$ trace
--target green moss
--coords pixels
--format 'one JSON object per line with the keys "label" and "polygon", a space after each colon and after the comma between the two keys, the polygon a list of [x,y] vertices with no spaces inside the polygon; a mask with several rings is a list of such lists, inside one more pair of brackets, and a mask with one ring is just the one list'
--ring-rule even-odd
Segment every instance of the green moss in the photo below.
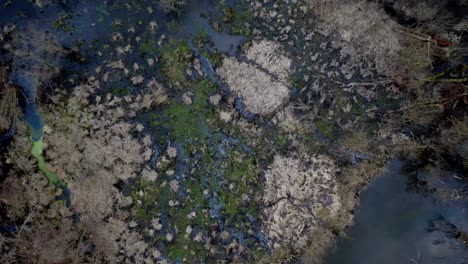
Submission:
{"label": "green moss", "polygon": [[218,4],[217,7],[218,10],[222,10],[221,14],[217,16],[212,24],[213,27],[216,31],[221,32],[225,29],[232,35],[242,35],[248,37],[251,35],[251,24],[253,20],[253,16],[249,9],[242,6],[243,5],[235,6],[229,6]]}
{"label": "green moss", "polygon": [[114,87],[116,88],[112,88],[111,93],[113,95],[121,96],[128,95],[130,93],[129,89],[120,87]]}
{"label": "green moss", "polygon": [[170,135],[170,140],[179,142],[183,144],[185,150],[190,153],[196,148],[196,144],[202,144],[209,135],[208,122],[211,122],[217,118],[217,116],[214,110],[209,103],[209,97],[216,92],[217,88],[207,79],[194,82],[193,93],[193,100],[191,105],[184,104],[186,103],[174,101],[165,106],[161,113],[154,113],[149,115],[149,124],[155,129],[162,132],[168,132]]}
{"label": "green moss", "polygon": [[[232,215],[245,214],[248,207],[244,206],[241,198],[242,194],[251,192],[255,187],[256,177],[259,168],[256,163],[255,159],[252,157],[245,159],[239,158],[239,154],[236,152],[230,152],[229,157],[228,165],[223,175],[223,178],[226,182],[225,190],[221,193],[221,198],[224,205],[224,209],[226,213]],[[234,188],[229,188],[229,184],[234,184]]]}
{"label": "green moss", "polygon": [[209,256],[209,252],[204,248],[202,244],[195,242],[191,241],[190,238],[185,237],[185,230],[181,230],[176,236],[175,239],[165,250],[167,254],[173,261],[184,262],[191,262],[196,260],[201,261],[206,261]]}
{"label": "green moss", "polygon": [[132,191],[130,195],[134,201],[138,201],[132,209],[132,218],[140,224],[145,225],[149,225],[151,221],[156,215],[158,212],[158,208],[155,203],[159,197],[162,197],[163,191],[159,184],[154,183],[146,182],[140,179],[132,187]]}
{"label": "green moss", "polygon": [[160,54],[161,52],[163,66],[162,69],[165,75],[168,79],[169,83],[178,87],[183,86],[187,83],[186,76],[186,70],[193,57],[193,53],[190,47],[185,40],[179,40],[171,39],[168,43],[160,47]]}
{"label": "green moss", "polygon": [[138,49],[141,55],[144,56],[153,56],[156,54],[157,48],[157,43],[152,38],[141,43]]}
{"label": "green moss", "polygon": [[195,85],[194,89],[194,93],[195,95],[193,100],[192,109],[196,112],[202,113],[205,117],[211,113],[214,112],[210,110],[211,107],[209,103],[209,97],[214,94],[217,90],[217,87],[211,83],[208,79],[205,79],[200,81]]}
{"label": "green moss", "polygon": [[171,103],[165,110],[165,115],[169,118],[172,131],[172,136],[173,140],[176,140],[185,144],[195,141],[202,140],[207,136],[207,132],[203,121],[201,117],[188,106],[182,103]]}
{"label": "green moss", "polygon": [[[193,241],[193,234],[187,237],[185,230],[189,226],[196,230],[205,234],[211,231],[213,227],[219,225],[217,218],[212,218],[210,212],[214,203],[221,205],[221,213],[230,227],[236,228],[242,233],[246,234],[251,228],[247,215],[258,220],[260,209],[254,199],[246,201],[242,199],[243,194],[248,194],[250,199],[259,187],[257,178],[260,168],[255,157],[259,154],[254,150],[246,150],[242,141],[226,141],[228,133],[236,133],[228,126],[220,121],[216,112],[209,102],[209,97],[217,92],[217,87],[207,79],[195,81],[189,81],[186,87],[190,87],[193,94],[191,106],[179,101],[173,101],[159,109],[157,113],[150,114],[148,118],[151,126],[160,129],[167,130],[167,138],[164,142],[168,141],[182,143],[185,166],[191,169],[189,174],[178,178],[180,188],[178,193],[174,193],[169,186],[161,187],[161,183],[170,181],[174,176],[166,177],[160,176],[155,183],[138,183],[133,186],[132,196],[136,202],[132,215],[138,222],[149,224],[152,218],[158,213],[170,219],[166,229],[177,230],[172,241],[166,241],[160,234],[154,238],[154,243],[163,243],[167,247],[162,251],[171,261],[180,262],[184,260],[199,262],[214,260],[202,244]],[[180,204],[172,207],[168,206],[169,200],[177,200]],[[258,242],[254,241],[251,250],[258,246]],[[192,212],[196,212],[196,216],[188,217]],[[205,195],[203,190],[208,190],[209,194]],[[167,171],[166,167],[159,171]],[[141,189],[144,195],[139,195]],[[184,91],[180,91],[178,98]]]}

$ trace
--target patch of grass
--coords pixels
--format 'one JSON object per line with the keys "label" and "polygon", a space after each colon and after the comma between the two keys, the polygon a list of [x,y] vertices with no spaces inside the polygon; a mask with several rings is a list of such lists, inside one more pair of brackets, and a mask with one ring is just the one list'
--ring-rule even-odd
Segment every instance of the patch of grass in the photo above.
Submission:
{"label": "patch of grass", "polygon": [[356,128],[354,128],[344,132],[344,136],[342,139],[342,146],[346,149],[348,149],[365,153],[369,152],[371,145],[370,147],[371,140],[368,136],[366,132],[362,129]]}
{"label": "patch of grass", "polygon": [[201,140],[206,136],[205,127],[200,117],[186,105],[182,103],[171,103],[164,111],[165,115],[169,118],[172,129],[172,135],[173,139],[185,143],[196,140]]}
{"label": "patch of grass", "polygon": [[212,108],[209,102],[209,97],[217,91],[217,87],[211,83],[207,78],[193,83],[193,87],[192,91],[194,95],[192,105],[187,105],[182,102],[173,101],[163,108],[160,112],[150,114],[148,118],[150,126],[158,131],[169,135],[168,139],[182,143],[184,148],[188,153],[197,148],[197,144],[202,144],[209,135],[209,123],[216,121],[217,117],[216,113]]}
{"label": "patch of grass", "polygon": [[231,7],[227,7],[223,9],[223,11],[221,19],[224,23],[231,23],[233,20],[235,16],[235,12],[233,8]]}
{"label": "patch of grass", "polygon": [[248,37],[250,36],[252,32],[251,27],[252,17],[253,17],[251,12],[248,9],[244,10],[239,10],[233,13],[232,22],[228,23],[230,24],[230,28],[229,30],[230,34],[235,35],[242,35]]}
{"label": "patch of grass", "polygon": [[159,51],[161,52],[163,66],[162,69],[170,84],[177,87],[181,87],[187,84],[186,74],[186,70],[193,57],[193,53],[190,47],[185,40],[179,40],[171,39],[168,43],[160,47]]}
{"label": "patch of grass", "polygon": [[195,242],[191,241],[190,238],[185,237],[185,230],[181,230],[176,236],[174,241],[166,248],[166,252],[171,259],[175,261],[182,262],[193,261],[197,260],[202,262],[209,258],[209,252],[204,248],[202,244]]}

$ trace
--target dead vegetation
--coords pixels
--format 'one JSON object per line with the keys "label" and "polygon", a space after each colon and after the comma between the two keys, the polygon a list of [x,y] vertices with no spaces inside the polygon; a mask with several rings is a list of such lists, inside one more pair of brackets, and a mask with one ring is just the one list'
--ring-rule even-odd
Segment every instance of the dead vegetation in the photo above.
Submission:
{"label": "dead vegetation", "polygon": [[365,131],[361,128],[354,128],[354,129],[346,131],[345,134],[344,138],[341,145],[347,150],[358,151],[362,153],[367,153],[370,151],[370,147],[371,141],[369,137]]}
{"label": "dead vegetation", "polygon": [[414,24],[408,25],[389,15],[380,3],[365,1],[311,0],[307,0],[312,10],[322,22],[316,23],[323,34],[336,36],[343,55],[349,55],[353,65],[367,65],[374,66],[379,73],[393,78],[403,85],[416,85],[421,83],[432,69],[436,66],[437,61],[451,59],[458,56],[460,37],[467,28],[467,22],[454,20],[448,12],[444,12],[442,7],[429,3],[431,1],[384,1],[388,6],[392,6],[393,10],[401,16],[414,18]]}
{"label": "dead vegetation", "polygon": [[[88,83],[75,87],[72,96],[66,99],[62,93],[55,94],[57,105],[49,106],[45,119],[48,127],[45,139],[47,146],[45,154],[51,168],[70,189],[72,207],[68,208],[62,201],[55,201],[55,189],[48,186],[45,178],[37,170],[36,164],[29,154],[31,143],[26,135],[27,131],[24,125],[20,125],[20,130],[8,150],[7,159],[13,168],[0,189],[0,201],[6,210],[8,218],[6,222],[27,222],[11,241],[3,237],[16,257],[28,262],[60,263],[107,262],[120,262],[131,259],[142,263],[147,247],[139,233],[130,229],[126,220],[129,213],[121,208],[132,205],[132,200],[122,195],[114,185],[119,181],[126,181],[130,178],[140,176],[144,162],[150,158],[152,151],[148,144],[131,137],[129,133],[138,132],[138,125],[126,123],[122,118],[139,110],[132,103],[141,102],[142,96],[129,98],[125,100],[109,95],[104,98],[94,98],[96,103],[90,104],[90,97],[99,87],[99,83],[92,78]],[[73,220],[73,213],[79,217],[79,221]],[[104,111],[105,107],[113,111]]]}
{"label": "dead vegetation", "polygon": [[337,193],[337,188],[335,176],[336,170],[335,164],[329,158],[322,156],[310,157],[304,154],[292,154],[286,157],[276,156],[273,162],[265,173],[265,186],[263,199],[266,206],[264,212],[265,217],[264,228],[270,239],[272,248],[290,247],[294,249],[302,248],[309,243],[312,232],[319,227],[321,221],[328,221],[334,217],[341,207],[340,199]]}
{"label": "dead vegetation", "polygon": [[[336,37],[343,54],[350,56],[350,62],[355,65],[367,65],[374,66],[378,73],[391,78],[404,90],[403,104],[399,111],[389,113],[385,126],[395,129],[410,127],[414,143],[420,144],[420,146],[410,145],[413,150],[429,147],[440,154],[436,155],[441,158],[449,153],[461,156],[447,149],[454,149],[465,140],[467,136],[458,136],[452,131],[465,131],[468,100],[468,92],[466,84],[468,83],[467,68],[463,60],[468,55],[461,38],[468,30],[468,20],[462,16],[456,16],[449,6],[429,0],[423,1],[408,1],[392,0],[375,2],[363,1],[308,0],[309,5],[314,13],[319,19],[317,26],[323,34]],[[467,2],[453,1],[459,8],[466,7]],[[404,151],[410,153],[409,147],[402,147]],[[390,124],[388,120],[400,120]]]}
{"label": "dead vegetation", "polygon": [[226,82],[231,90],[243,99],[248,111],[256,114],[265,115],[270,115],[289,100],[289,88],[286,84],[290,73],[291,61],[289,58],[283,55],[279,44],[265,40],[253,42],[251,47],[246,52],[247,62],[241,62],[234,58],[228,57],[224,59],[222,67],[218,69],[218,73],[222,79]]}

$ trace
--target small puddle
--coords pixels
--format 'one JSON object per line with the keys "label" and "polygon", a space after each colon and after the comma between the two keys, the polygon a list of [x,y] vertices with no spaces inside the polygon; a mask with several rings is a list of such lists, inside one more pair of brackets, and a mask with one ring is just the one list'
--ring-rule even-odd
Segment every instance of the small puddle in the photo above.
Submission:
{"label": "small puddle", "polygon": [[427,263],[436,264],[457,264],[468,263],[468,248],[457,239],[457,226],[462,229],[466,228],[468,221],[468,208],[466,203],[441,205],[433,199],[431,195],[425,196],[411,191],[407,191],[408,179],[402,172],[402,162],[394,161],[389,164],[389,172],[375,179],[366,190],[360,196],[360,205],[357,211],[354,224],[348,231],[348,238],[339,240],[336,249],[329,253],[324,262],[328,264],[344,264],[348,263],[371,264],[385,264],[406,263],[423,264]]}

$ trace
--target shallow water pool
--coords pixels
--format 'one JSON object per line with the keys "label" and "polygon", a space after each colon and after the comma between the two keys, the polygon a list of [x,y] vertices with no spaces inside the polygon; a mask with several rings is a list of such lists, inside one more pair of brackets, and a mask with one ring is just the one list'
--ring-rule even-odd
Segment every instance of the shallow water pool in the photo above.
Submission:
{"label": "shallow water pool", "polygon": [[326,258],[324,263],[335,264],[357,263],[362,264],[393,264],[397,263],[432,264],[457,264],[468,263],[468,248],[456,238],[459,234],[455,225],[459,228],[465,226],[468,221],[468,209],[466,203],[447,204],[443,206],[430,195],[424,195],[407,190],[408,182],[408,177],[402,173],[402,162],[395,161],[389,164],[389,172],[375,179],[360,196],[360,205],[356,212],[355,223],[348,231],[348,238],[340,239],[336,247]]}

